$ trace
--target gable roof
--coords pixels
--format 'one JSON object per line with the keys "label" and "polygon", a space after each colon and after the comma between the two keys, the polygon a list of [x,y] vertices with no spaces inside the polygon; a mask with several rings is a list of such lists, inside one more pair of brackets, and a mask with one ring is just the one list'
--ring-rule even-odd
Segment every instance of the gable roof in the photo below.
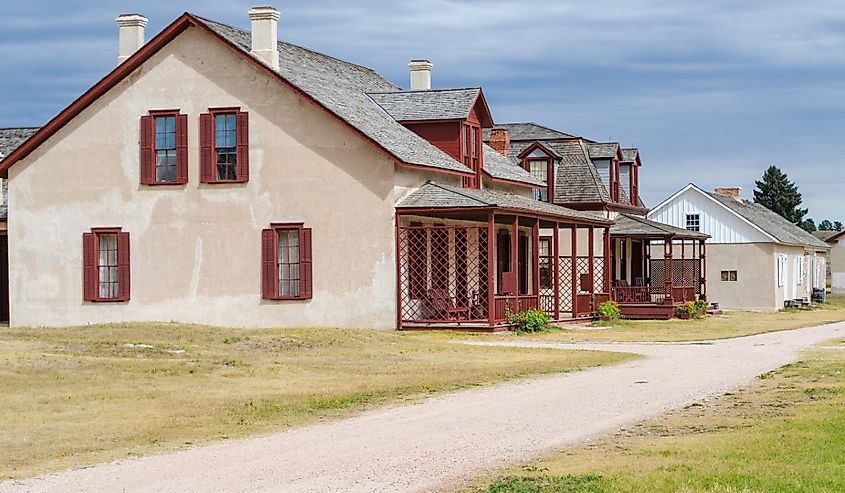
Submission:
{"label": "gable roof", "polygon": [[598,225],[609,225],[613,222],[592,213],[578,211],[506,192],[486,189],[481,190],[460,188],[429,181],[407,196],[396,207],[397,209],[462,208],[500,208],[562,219],[577,220],[592,223]]}
{"label": "gable roof", "polygon": [[25,141],[35,134],[40,129],[37,127],[26,127],[22,128],[4,128],[0,129],[0,159],[10,154],[16,149]]}
{"label": "gable roof", "polygon": [[413,91],[372,92],[368,94],[377,104],[396,120],[401,122],[427,120],[449,120],[466,119],[470,114],[477,101],[481,100],[484,110],[482,114],[482,126],[489,127],[493,124],[481,88],[465,88],[463,89],[444,89]]}
{"label": "gable roof", "polygon": [[639,163],[639,150],[636,148],[622,148],[622,162],[629,163]]}
{"label": "gable roof", "polygon": [[816,231],[811,234],[821,241],[828,243],[832,243],[839,240],[840,238],[845,237],[845,231]]}
{"label": "gable roof", "polygon": [[[497,124],[496,127],[508,130],[510,141],[535,140],[576,138],[576,136],[562,132],[531,122],[524,122],[520,123],[511,123]],[[484,132],[484,140],[489,140],[489,129]]]}
{"label": "gable roof", "polygon": [[350,63],[291,44],[279,42],[280,68],[277,73],[250,53],[250,32],[185,13],[167,27],[49,122],[13,152],[0,162],[0,176],[7,176],[8,167],[26,156],[91,104],[139,67],[148,59],[189,27],[196,27],[210,34],[260,69],[271,75],[278,81],[345,124],[360,136],[401,165],[431,169],[468,176],[472,176],[472,171],[429,142],[403,126],[374,103],[366,93],[400,91],[400,89],[371,69]]}
{"label": "gable roof", "polygon": [[578,138],[574,140],[554,141],[548,141],[544,143],[561,155],[555,185],[555,201],[560,203],[583,202],[597,203],[610,201],[610,195],[595,166],[590,160],[586,144]]}
{"label": "gable roof", "polygon": [[544,187],[545,183],[537,179],[515,162],[499,153],[487,144],[482,144],[483,150],[483,171],[494,179],[537,187]]}

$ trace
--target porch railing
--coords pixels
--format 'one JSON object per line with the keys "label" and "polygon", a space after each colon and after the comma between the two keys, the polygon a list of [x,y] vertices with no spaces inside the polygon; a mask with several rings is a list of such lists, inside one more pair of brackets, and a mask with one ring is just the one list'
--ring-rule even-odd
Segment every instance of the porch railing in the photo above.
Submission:
{"label": "porch railing", "polygon": [[497,295],[495,298],[494,311],[494,317],[496,322],[506,321],[508,311],[515,313],[531,309],[540,309],[540,297],[536,295],[501,296]]}

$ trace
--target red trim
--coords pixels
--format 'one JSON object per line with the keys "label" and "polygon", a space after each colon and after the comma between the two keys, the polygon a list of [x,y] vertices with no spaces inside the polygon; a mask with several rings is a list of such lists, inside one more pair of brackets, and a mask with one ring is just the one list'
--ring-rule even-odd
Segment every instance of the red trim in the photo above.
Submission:
{"label": "red trim", "polygon": [[521,160],[529,156],[534,150],[539,149],[543,152],[549,157],[560,158],[561,156],[557,152],[538,141],[536,141],[517,155],[517,158]]}
{"label": "red trim", "polygon": [[[302,222],[294,222],[292,223],[271,223],[270,227],[262,230],[261,252],[262,272],[262,299],[276,301],[297,301],[308,300],[313,297],[312,250],[312,233],[310,228],[304,228]],[[299,275],[300,291],[298,296],[283,296],[279,295],[278,276],[278,234],[280,230],[297,230],[299,237]]]}
{"label": "red trim", "polygon": [[[162,186],[185,185],[188,181],[188,146],[187,142],[188,128],[187,115],[181,113],[181,109],[159,109],[148,111],[147,115],[140,116],[140,184],[147,186]],[[157,117],[175,117],[176,170],[174,181],[157,181],[156,166],[156,154],[157,150],[155,138],[155,121]]]}
{"label": "red trim", "polygon": [[285,78],[214,31],[189,13],[184,13],[142,47],[129,58],[118,66],[52,119],[36,133],[0,162],[0,177],[6,178],[10,167],[28,155],[94,102],[129,75],[171,41],[189,27],[193,26],[217,39],[249,63],[276,79],[296,94],[339,121],[357,135],[399,165],[405,167],[462,176],[467,176],[472,174],[454,170],[448,170],[422,165],[407,163],[309,95],[294,85]]}
{"label": "red trim", "polygon": [[[522,159],[522,166],[527,172],[531,173],[531,162],[545,162],[547,175],[546,184],[547,198],[545,202],[554,203],[554,159],[551,157],[528,157]],[[537,188],[543,188],[542,186]]]}

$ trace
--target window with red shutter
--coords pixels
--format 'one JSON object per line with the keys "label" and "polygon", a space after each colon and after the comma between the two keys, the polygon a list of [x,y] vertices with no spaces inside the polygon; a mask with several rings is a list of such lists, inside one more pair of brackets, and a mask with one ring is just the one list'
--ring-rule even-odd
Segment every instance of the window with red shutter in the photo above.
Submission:
{"label": "window with red shutter", "polygon": [[300,300],[311,299],[313,295],[312,254],[312,234],[310,228],[304,228],[302,223],[273,223],[270,228],[262,230],[262,298],[272,300]]}
{"label": "window with red shutter", "polygon": [[202,183],[243,183],[248,181],[249,175],[249,150],[248,146],[249,138],[248,113],[240,111],[240,108],[213,108],[200,116],[201,179]]}
{"label": "window with red shutter", "polygon": [[140,183],[147,185],[179,185],[187,183],[188,178],[187,115],[180,114],[178,110],[155,110],[141,117],[140,126]]}
{"label": "window with red shutter", "polygon": [[83,297],[85,301],[100,302],[113,302],[130,301],[130,266],[129,233],[121,231],[121,228],[92,228],[91,233],[83,233]]}

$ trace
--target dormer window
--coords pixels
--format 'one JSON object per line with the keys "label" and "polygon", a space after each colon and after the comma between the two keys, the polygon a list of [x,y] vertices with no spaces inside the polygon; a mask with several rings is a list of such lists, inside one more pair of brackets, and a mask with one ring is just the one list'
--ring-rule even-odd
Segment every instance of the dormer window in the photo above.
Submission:
{"label": "dormer window", "polygon": [[526,170],[527,169],[533,177],[547,185],[546,187],[533,190],[535,200],[547,202],[549,201],[548,183],[549,179],[550,162],[550,158],[528,158]]}
{"label": "dormer window", "polygon": [[481,152],[481,148],[480,127],[471,123],[464,123],[462,126],[461,138],[462,144],[461,146],[462,162],[475,173],[475,177],[465,177],[463,183],[465,188],[480,188]]}

